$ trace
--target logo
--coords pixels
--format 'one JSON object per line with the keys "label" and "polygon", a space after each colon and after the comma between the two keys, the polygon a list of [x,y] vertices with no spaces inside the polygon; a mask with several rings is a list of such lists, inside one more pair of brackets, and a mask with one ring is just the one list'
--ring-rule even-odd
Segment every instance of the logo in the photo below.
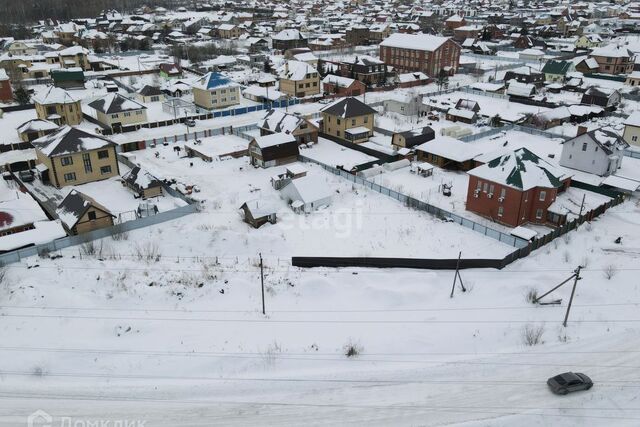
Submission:
{"label": "logo", "polygon": [[41,410],[37,410],[27,417],[27,427],[51,427],[52,425],[53,417],[45,411]]}

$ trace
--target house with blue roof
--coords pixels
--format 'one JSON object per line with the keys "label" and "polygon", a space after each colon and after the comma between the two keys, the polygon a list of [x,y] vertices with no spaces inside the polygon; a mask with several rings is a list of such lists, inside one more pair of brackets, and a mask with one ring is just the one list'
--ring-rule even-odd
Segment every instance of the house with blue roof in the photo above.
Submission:
{"label": "house with blue roof", "polygon": [[209,72],[200,78],[193,86],[194,103],[200,107],[211,110],[212,109],[223,108],[240,104],[240,85],[222,74],[217,72]]}

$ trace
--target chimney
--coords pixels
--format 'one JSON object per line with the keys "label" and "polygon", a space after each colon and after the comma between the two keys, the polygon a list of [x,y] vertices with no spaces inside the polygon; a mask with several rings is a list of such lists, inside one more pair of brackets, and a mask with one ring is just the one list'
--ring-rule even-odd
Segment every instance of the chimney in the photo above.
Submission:
{"label": "chimney", "polygon": [[588,130],[586,126],[578,126],[577,135],[578,136],[585,134]]}
{"label": "chimney", "polygon": [[288,75],[289,71],[289,65],[287,60],[285,63],[285,74]]}

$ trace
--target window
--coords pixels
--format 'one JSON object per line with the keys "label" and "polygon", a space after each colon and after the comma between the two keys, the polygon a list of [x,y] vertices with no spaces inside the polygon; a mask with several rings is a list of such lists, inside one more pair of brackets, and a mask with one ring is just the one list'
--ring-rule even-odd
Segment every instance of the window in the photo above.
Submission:
{"label": "window", "polygon": [[368,123],[368,116],[365,116],[364,119],[364,123]]}
{"label": "window", "polygon": [[100,171],[102,175],[106,174],[110,174],[112,171],[112,169],[110,165],[108,166],[102,166],[100,169]]}
{"label": "window", "polygon": [[337,125],[340,125],[341,123],[341,121],[338,117],[337,121]]}
{"label": "window", "polygon": [[91,221],[93,221],[97,219],[95,211],[89,211],[88,214],[88,219]]}
{"label": "window", "polygon": [[482,182],[478,180],[477,182],[477,186],[476,188],[478,191],[481,190],[482,186]]}
{"label": "window", "polygon": [[56,114],[56,107],[54,106],[48,106],[46,107],[47,115],[51,115]]}
{"label": "window", "polygon": [[496,214],[500,217],[502,217],[504,212],[504,208],[503,206],[499,206],[498,209],[498,213]]}
{"label": "window", "polygon": [[74,181],[76,180],[76,174],[74,173],[66,173],[65,175],[64,173],[64,178],[65,182]]}
{"label": "window", "polygon": [[131,115],[131,113],[129,112],[124,112],[124,117],[130,117]]}
{"label": "window", "polygon": [[586,151],[587,149],[587,143],[585,143],[587,142],[583,143],[582,147],[582,151]]}
{"label": "window", "polygon": [[638,136],[633,136],[632,139],[633,142],[637,142],[638,140]]}
{"label": "window", "polygon": [[542,219],[543,215],[543,210],[541,209],[537,209],[536,212],[536,219]]}
{"label": "window", "polygon": [[116,119],[118,118],[118,114],[112,114],[111,117],[112,119]]}
{"label": "window", "polygon": [[71,156],[61,157],[61,165],[64,166],[72,165],[73,163],[73,159]]}
{"label": "window", "polygon": [[544,201],[546,198],[546,191],[540,191],[539,195],[539,199],[540,201]]}
{"label": "window", "polygon": [[159,101],[159,96],[152,96],[151,99],[152,102],[156,102]]}
{"label": "window", "polygon": [[340,137],[340,130],[337,130],[336,133],[337,136]]}
{"label": "window", "polygon": [[489,193],[493,194],[495,189],[495,187],[492,183],[489,188]]}
{"label": "window", "polygon": [[92,172],[92,168],[90,156],[90,153],[85,153],[82,155],[84,168],[85,169],[85,173],[90,173]]}
{"label": "window", "polygon": [[500,196],[501,198],[505,198],[506,194],[506,189],[504,188],[502,188],[500,192]]}
{"label": "window", "polygon": [[353,126],[357,125],[356,124],[356,119],[352,119],[351,124]]}
{"label": "window", "polygon": [[143,111],[142,110],[138,110],[137,112],[136,110],[136,115],[142,115],[143,113]]}
{"label": "window", "polygon": [[101,150],[100,152],[99,150],[97,154],[99,159],[104,159],[109,157],[109,150]]}
{"label": "window", "polygon": [[486,181],[483,185],[483,192],[487,193],[489,184]]}

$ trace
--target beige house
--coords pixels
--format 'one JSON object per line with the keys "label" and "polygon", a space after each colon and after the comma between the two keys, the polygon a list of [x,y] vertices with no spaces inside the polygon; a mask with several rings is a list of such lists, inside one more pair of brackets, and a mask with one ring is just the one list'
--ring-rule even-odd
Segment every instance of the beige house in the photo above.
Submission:
{"label": "beige house", "polygon": [[51,184],[58,188],[68,185],[77,185],[109,178],[120,174],[116,154],[116,144],[103,137],[69,126],[64,126],[55,131],[31,142],[36,151],[37,163],[37,168],[40,172],[42,180]]}
{"label": "beige house", "polygon": [[631,145],[640,146],[640,112],[634,112],[626,119],[624,123],[625,127],[624,129],[623,136],[624,141]]}
{"label": "beige house", "polygon": [[583,49],[591,49],[602,46],[604,43],[603,39],[597,34],[584,34],[577,39],[575,43],[576,48]]}
{"label": "beige house", "polygon": [[348,97],[337,101],[328,105],[321,109],[322,121],[322,132],[329,136],[355,143],[359,143],[366,142],[373,134],[375,110],[357,99],[352,97]]}
{"label": "beige house", "polygon": [[58,129],[58,125],[52,122],[46,120],[38,119],[32,119],[20,125],[17,129],[18,135],[20,140],[24,142],[30,142],[34,140],[44,136]]}
{"label": "beige house", "polygon": [[59,61],[62,68],[72,68],[77,67],[81,68],[86,71],[91,70],[91,65],[88,58],[89,51],[85,48],[81,46],[73,46],[58,52],[59,57]]}
{"label": "beige house", "polygon": [[320,92],[320,77],[317,69],[305,62],[292,60],[287,62],[278,69],[278,74],[280,86],[279,91],[293,97],[302,97],[319,94]]}
{"label": "beige house", "polygon": [[293,135],[299,144],[310,144],[318,142],[318,127],[310,121],[298,114],[291,114],[281,110],[270,109],[265,115],[257,124],[261,136],[269,135],[275,133],[283,133]]}
{"label": "beige house", "polygon": [[37,117],[42,120],[46,120],[54,123],[58,125],[79,125],[83,120],[80,100],[76,100],[69,92],[61,88],[50,86],[33,97],[35,104]]}
{"label": "beige house", "polygon": [[225,39],[236,39],[244,34],[244,30],[238,26],[233,24],[220,24],[217,29],[219,37]]}
{"label": "beige house", "polygon": [[97,202],[92,198],[74,189],[65,197],[56,210],[56,214],[69,234],[76,235],[107,227],[114,226],[113,218],[116,217],[105,207]]}
{"label": "beige house", "polygon": [[144,87],[137,91],[135,96],[140,102],[145,103],[164,101],[165,99],[165,94],[158,87],[149,85],[145,85]]}
{"label": "beige house", "polygon": [[147,107],[136,101],[125,97],[117,93],[108,93],[108,94],[89,103],[88,106],[96,111],[96,117],[99,122],[109,127],[115,132],[120,132],[123,127],[139,125],[147,122]]}
{"label": "beige house", "polygon": [[229,107],[240,103],[240,85],[219,73],[213,72],[209,72],[198,80],[193,86],[194,103],[200,107],[207,109],[213,109]]}

